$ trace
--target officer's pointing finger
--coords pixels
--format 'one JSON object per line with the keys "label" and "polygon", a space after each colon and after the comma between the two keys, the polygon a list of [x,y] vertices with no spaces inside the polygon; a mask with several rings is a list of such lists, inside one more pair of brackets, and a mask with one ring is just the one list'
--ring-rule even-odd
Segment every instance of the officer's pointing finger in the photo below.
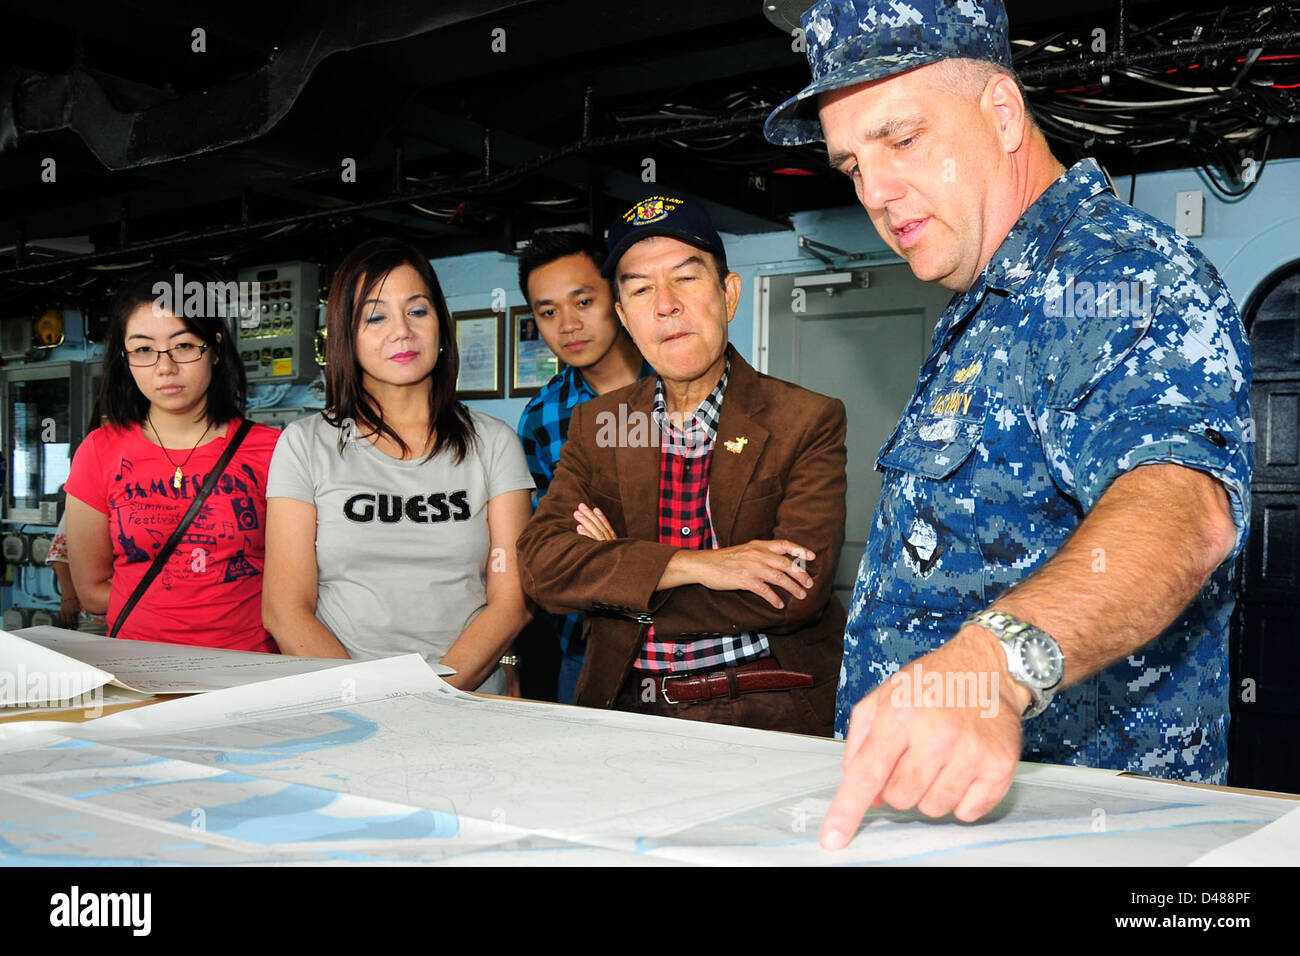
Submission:
{"label": "officer's pointing finger", "polygon": [[[870,737],[847,768],[823,822],[820,837],[821,846],[830,849],[839,849],[846,845],[856,832],[866,811],[874,804],[892,774],[905,749],[905,742],[899,735],[891,738]],[[872,746],[878,740],[880,745]]]}

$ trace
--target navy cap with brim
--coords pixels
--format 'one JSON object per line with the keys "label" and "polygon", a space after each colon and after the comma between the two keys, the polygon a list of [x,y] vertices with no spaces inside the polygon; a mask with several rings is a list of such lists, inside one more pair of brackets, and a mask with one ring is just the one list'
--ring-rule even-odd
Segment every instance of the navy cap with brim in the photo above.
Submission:
{"label": "navy cap with brim", "polygon": [[723,254],[723,250],[716,248],[708,239],[685,232],[668,228],[651,227],[644,227],[633,233],[626,236],[615,246],[610,251],[601,270],[603,276],[609,279],[613,279],[618,262],[631,246],[645,239],[656,236],[662,236],[674,238],[707,252]]}

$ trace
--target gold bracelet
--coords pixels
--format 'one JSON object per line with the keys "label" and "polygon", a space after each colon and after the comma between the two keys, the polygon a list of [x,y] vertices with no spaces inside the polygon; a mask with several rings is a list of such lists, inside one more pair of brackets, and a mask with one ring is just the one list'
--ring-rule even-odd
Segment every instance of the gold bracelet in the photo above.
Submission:
{"label": "gold bracelet", "polygon": [[517,667],[520,663],[520,657],[517,655],[509,655],[499,658],[499,665],[512,665]]}

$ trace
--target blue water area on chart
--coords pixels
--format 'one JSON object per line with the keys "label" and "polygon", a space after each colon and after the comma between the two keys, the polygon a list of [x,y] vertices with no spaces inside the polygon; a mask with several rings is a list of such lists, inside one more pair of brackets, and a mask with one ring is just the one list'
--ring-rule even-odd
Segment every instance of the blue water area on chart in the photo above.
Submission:
{"label": "blue water area on chart", "polygon": [[[425,810],[414,810],[386,815],[348,815],[326,812],[331,807],[346,807],[350,799],[335,792],[305,785],[289,784],[274,793],[254,796],[238,801],[204,808],[203,831],[259,844],[289,843],[303,841],[442,839],[454,837],[459,832],[459,818],[454,814]],[[171,822],[190,827],[196,821],[193,812],[187,811],[171,818]]]}
{"label": "blue water area on chart", "polygon": [[[355,797],[308,785],[276,783],[233,770],[206,777],[194,757],[207,752],[216,765],[250,766],[364,741],[378,733],[378,724],[350,712],[337,711],[322,715],[340,723],[333,729],[301,738],[249,746],[172,746],[158,741],[157,749],[177,752],[177,757],[150,755],[114,768],[118,770],[168,762],[183,767],[189,763],[198,773],[160,779],[134,775],[70,795],[84,800],[146,788],[182,784],[203,787],[209,785],[274,785],[274,793],[258,793],[226,803],[202,803],[200,818],[191,807],[169,818],[171,822],[190,829],[199,819],[204,832],[264,845],[308,841],[447,839],[459,834],[459,819],[455,814],[397,807],[392,814],[367,812],[366,801],[354,809]],[[0,854],[16,854],[27,860],[60,843],[82,841],[93,836],[89,831],[62,827],[57,839],[34,846],[19,847],[0,836]],[[86,746],[82,741],[70,741],[53,747]],[[68,857],[90,865],[96,861]],[[151,742],[143,740],[136,745],[148,748]]]}
{"label": "blue water area on chart", "polygon": [[[141,778],[123,778],[112,784],[67,795],[76,799],[86,799],[133,789],[171,785],[178,781],[171,779],[156,779],[140,777]],[[139,767],[170,762],[167,757],[151,757],[113,767],[114,771],[126,767]],[[86,776],[95,776],[94,772],[90,771]]]}
{"label": "blue water area on chart", "polygon": [[378,725],[372,721],[347,711],[338,711],[320,715],[334,718],[342,722],[345,726],[312,736],[294,740],[282,741],[236,749],[226,747],[212,748],[193,748],[219,750],[220,754],[216,759],[216,763],[243,765],[270,762],[287,756],[304,754],[331,747],[348,745],[362,742],[378,734]]}

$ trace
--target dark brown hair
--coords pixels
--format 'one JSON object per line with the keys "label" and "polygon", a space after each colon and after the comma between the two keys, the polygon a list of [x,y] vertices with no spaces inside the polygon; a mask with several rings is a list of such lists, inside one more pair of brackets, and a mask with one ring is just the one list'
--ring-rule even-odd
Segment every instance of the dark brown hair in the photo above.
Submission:
{"label": "dark brown hair", "polygon": [[[428,260],[414,247],[396,238],[369,239],[351,251],[338,267],[329,290],[326,318],[327,332],[325,381],[326,385],[326,422],[340,428],[350,419],[360,431],[384,434],[408,455],[410,450],[383,418],[383,410],[363,386],[362,370],[356,355],[355,343],[362,310],[361,306],[391,270],[405,264],[415,269],[426,285],[437,318],[440,352],[432,372],[430,395],[430,436],[436,434],[436,442],[425,462],[449,447],[457,464],[464,459],[476,434],[467,408],[455,398],[459,364],[454,324],[438,280]],[[344,450],[347,434],[340,435],[340,454]]]}
{"label": "dark brown hair", "polygon": [[[100,388],[95,400],[98,412],[89,419],[91,428],[100,427],[100,415],[113,425],[122,427],[145,422],[150,409],[150,400],[138,387],[131,372],[125,349],[125,336],[128,320],[137,307],[159,302],[158,285],[170,289],[187,279],[208,283],[223,283],[216,273],[182,263],[169,268],[156,268],[127,277],[119,287],[111,305]],[[245,415],[247,385],[245,371],[225,319],[215,311],[199,308],[197,316],[173,302],[174,313],[184,326],[207,346],[208,352],[200,360],[212,363],[205,408],[207,422],[216,427]]]}
{"label": "dark brown hair", "polygon": [[528,279],[533,271],[560,259],[577,254],[586,255],[592,262],[598,272],[602,269],[607,253],[605,242],[588,234],[569,231],[538,231],[520,253],[518,268],[519,285],[526,303],[532,303],[528,287]]}

